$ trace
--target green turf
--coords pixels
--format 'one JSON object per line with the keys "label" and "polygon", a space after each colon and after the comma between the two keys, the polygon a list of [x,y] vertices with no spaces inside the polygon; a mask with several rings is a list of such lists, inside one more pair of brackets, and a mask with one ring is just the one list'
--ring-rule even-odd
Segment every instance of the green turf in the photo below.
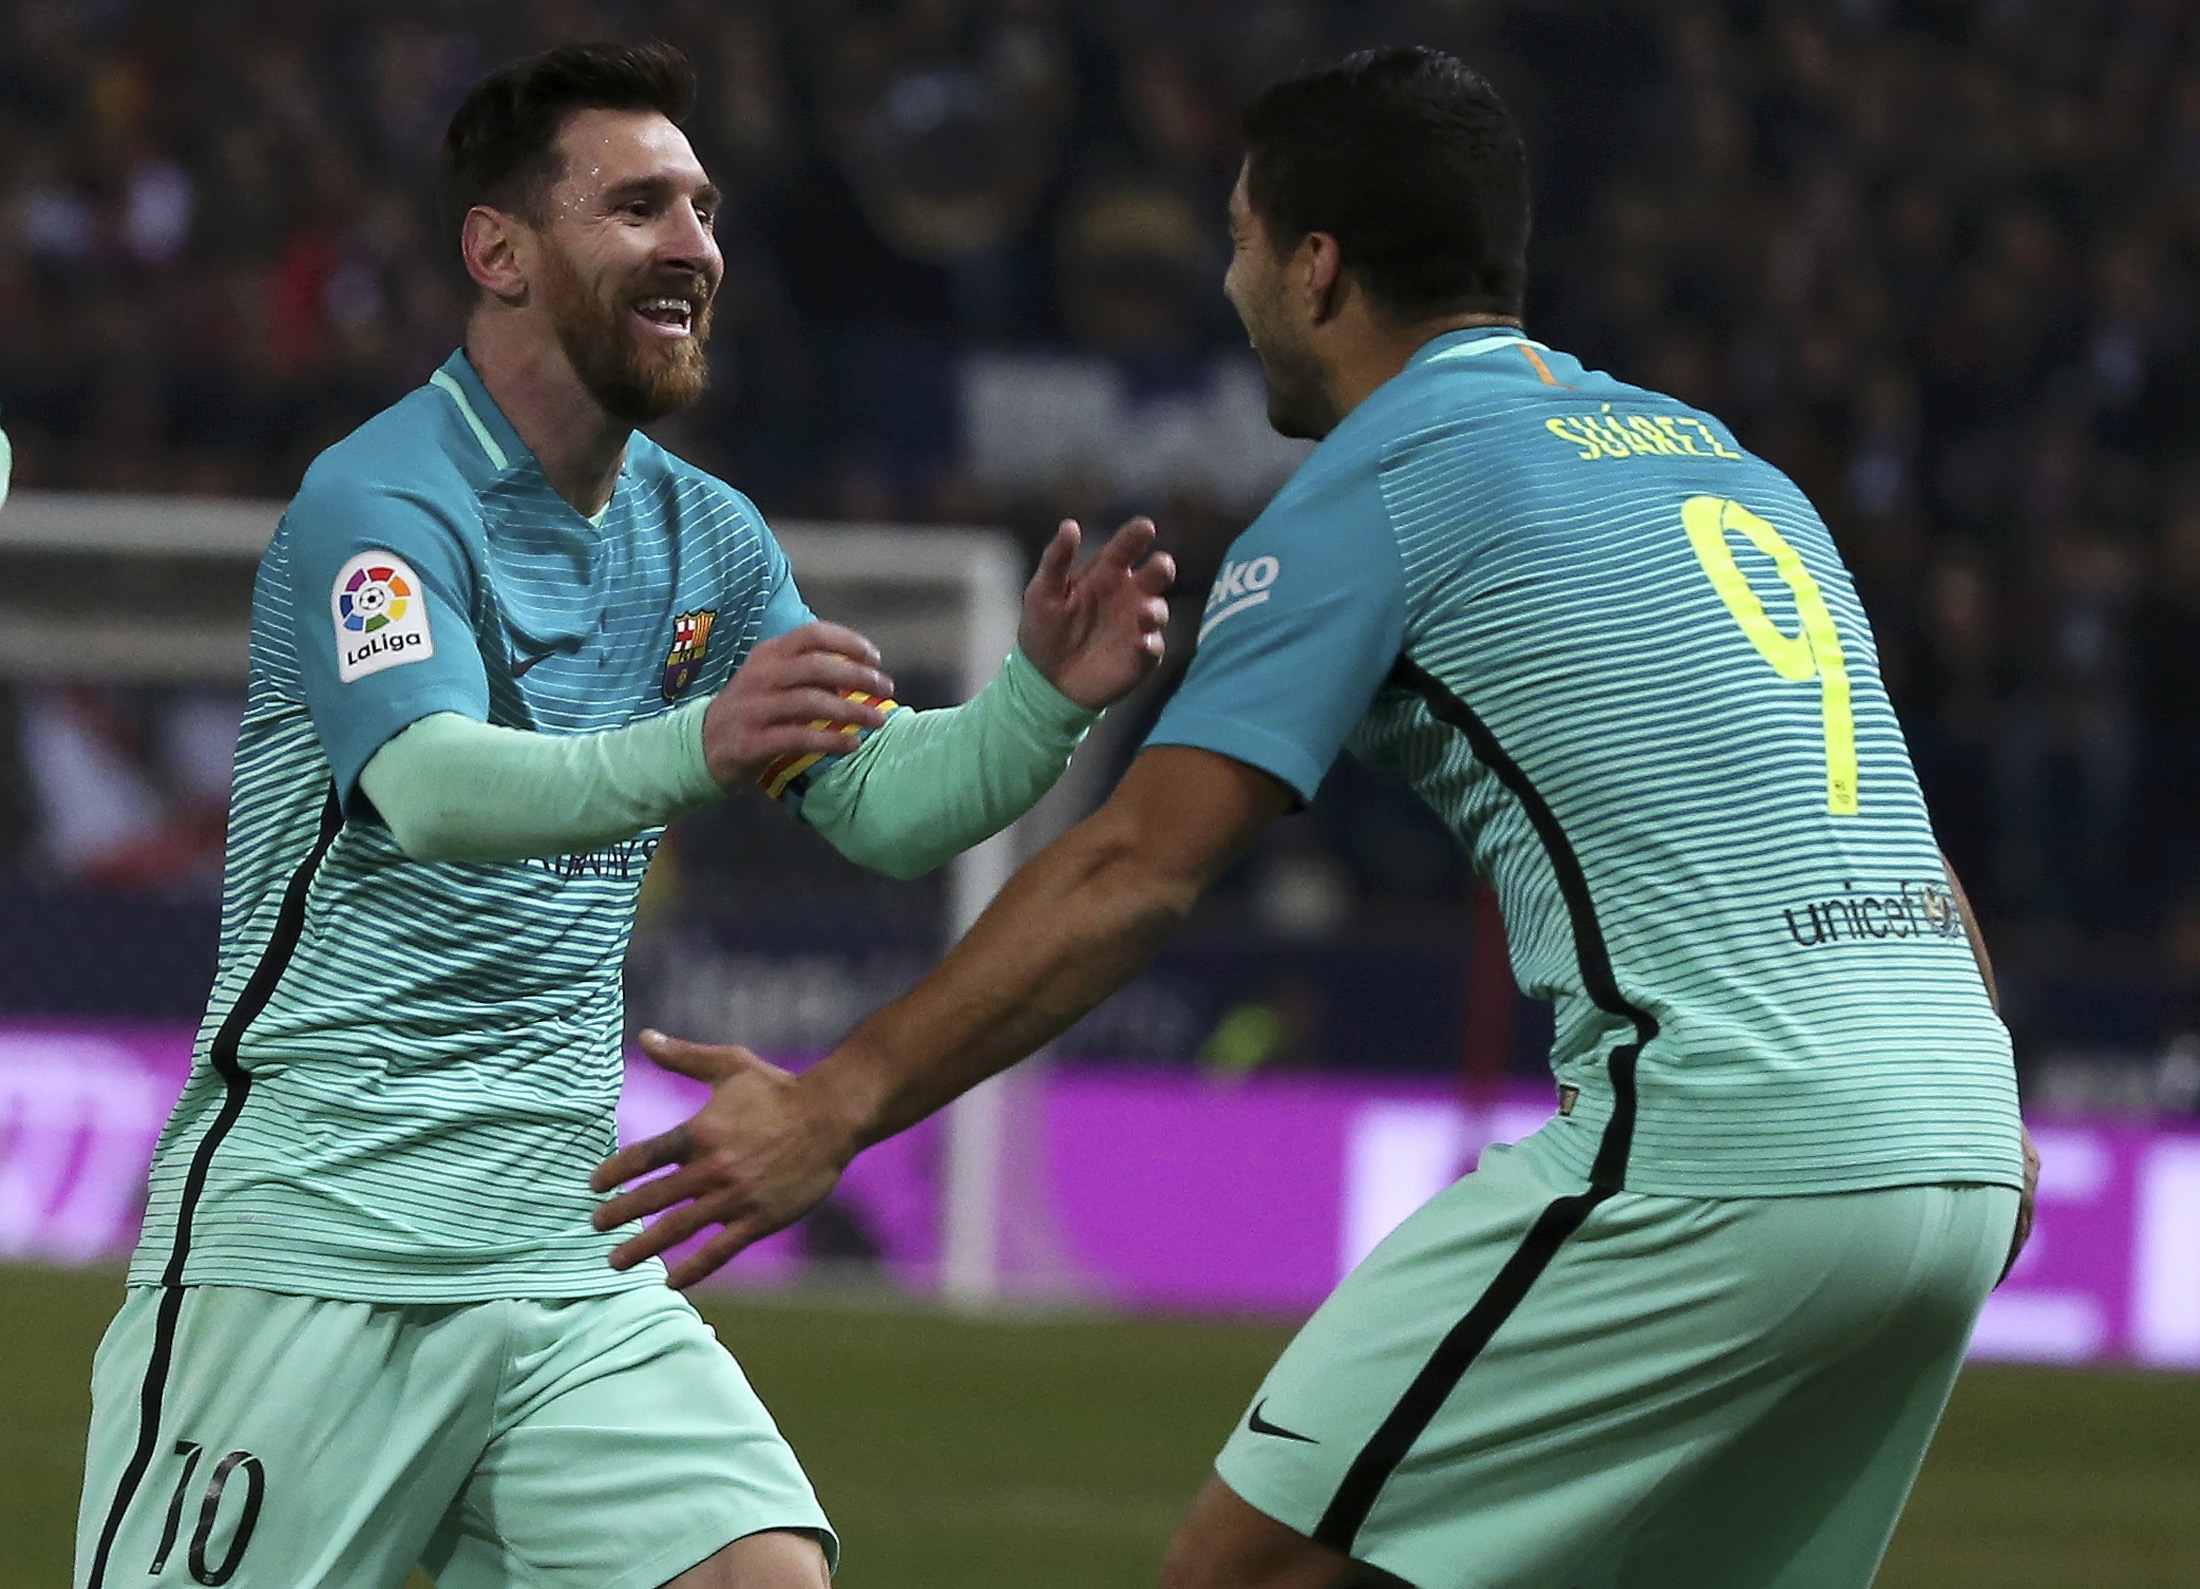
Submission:
{"label": "green turf", "polygon": [[[713,1305],[712,1316],[799,1449],[848,1544],[847,1589],[1022,1589],[1149,1585],[1162,1544],[1283,1332],[1273,1328],[1087,1319],[996,1323],[916,1313],[778,1305]],[[1895,1546],[1880,1589],[2192,1589],[2200,1568],[2200,1378],[1994,1370],[1967,1375]],[[0,1585],[20,1589],[66,1584],[90,1354],[120,1291],[115,1276],[0,1268]]]}

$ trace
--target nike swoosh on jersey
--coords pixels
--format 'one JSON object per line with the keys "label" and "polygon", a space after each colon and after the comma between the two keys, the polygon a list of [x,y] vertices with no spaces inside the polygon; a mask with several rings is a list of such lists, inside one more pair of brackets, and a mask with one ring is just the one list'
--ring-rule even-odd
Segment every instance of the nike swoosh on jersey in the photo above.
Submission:
{"label": "nike swoosh on jersey", "polygon": [[1272,1423],[1265,1419],[1262,1412],[1266,1402],[1264,1397],[1251,1411],[1248,1417],[1247,1426],[1250,1432],[1303,1443],[1320,1443],[1316,1438],[1292,1431]]}

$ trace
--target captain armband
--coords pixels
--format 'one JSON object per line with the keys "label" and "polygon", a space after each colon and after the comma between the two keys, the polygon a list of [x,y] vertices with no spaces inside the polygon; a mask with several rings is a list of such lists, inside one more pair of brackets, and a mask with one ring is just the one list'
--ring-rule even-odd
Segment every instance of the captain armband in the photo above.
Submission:
{"label": "captain armband", "polygon": [[[758,782],[766,794],[776,800],[784,800],[791,796],[798,802],[818,764],[830,758],[827,752],[789,752],[769,764],[759,776]],[[889,716],[906,708],[891,698],[857,690],[840,691],[844,698],[860,704],[874,705]],[[840,725],[839,732],[849,741],[844,754],[858,749],[868,731],[855,724]],[[825,720],[813,720],[810,727],[826,730],[834,726]]]}

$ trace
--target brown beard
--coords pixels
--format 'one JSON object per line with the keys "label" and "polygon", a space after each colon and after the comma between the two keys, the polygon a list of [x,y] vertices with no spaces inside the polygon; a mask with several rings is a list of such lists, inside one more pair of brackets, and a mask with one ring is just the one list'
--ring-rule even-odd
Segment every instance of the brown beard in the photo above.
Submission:
{"label": "brown beard", "polygon": [[1272,428],[1287,438],[1320,440],[1340,421],[1324,388],[1321,368],[1310,352],[1276,329],[1263,301],[1255,300],[1238,306],[1261,367],[1267,391],[1267,416]]}
{"label": "brown beard", "polygon": [[545,292],[560,345],[586,389],[613,418],[633,426],[646,425],[692,406],[708,388],[709,372],[704,350],[711,328],[712,304],[706,300],[697,311],[688,337],[660,348],[646,344],[628,323],[633,299],[624,293],[593,292],[561,251],[545,251]]}
{"label": "brown beard", "polygon": [[1257,348],[1267,389],[1267,415],[1272,428],[1287,438],[1320,440],[1335,428],[1340,419],[1323,385],[1321,367],[1309,356],[1278,338],[1278,345],[1263,345]]}

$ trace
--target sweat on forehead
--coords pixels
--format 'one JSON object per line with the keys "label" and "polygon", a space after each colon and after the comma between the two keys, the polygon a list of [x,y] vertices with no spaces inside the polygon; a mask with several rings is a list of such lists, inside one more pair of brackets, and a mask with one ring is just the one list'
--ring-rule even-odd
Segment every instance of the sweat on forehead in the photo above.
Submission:
{"label": "sweat on forehead", "polygon": [[447,202],[455,221],[478,204],[533,218],[539,218],[550,189],[565,173],[566,136],[577,119],[598,112],[655,114],[671,129],[685,119],[693,104],[696,78],[685,56],[666,44],[581,44],[561,47],[500,68],[477,85],[454,115],[444,138],[442,161]]}
{"label": "sweat on forehead", "polygon": [[577,202],[611,193],[686,194],[710,188],[709,179],[683,132],[654,111],[630,112],[592,109],[575,113],[566,121],[556,140],[546,194],[563,202]]}

